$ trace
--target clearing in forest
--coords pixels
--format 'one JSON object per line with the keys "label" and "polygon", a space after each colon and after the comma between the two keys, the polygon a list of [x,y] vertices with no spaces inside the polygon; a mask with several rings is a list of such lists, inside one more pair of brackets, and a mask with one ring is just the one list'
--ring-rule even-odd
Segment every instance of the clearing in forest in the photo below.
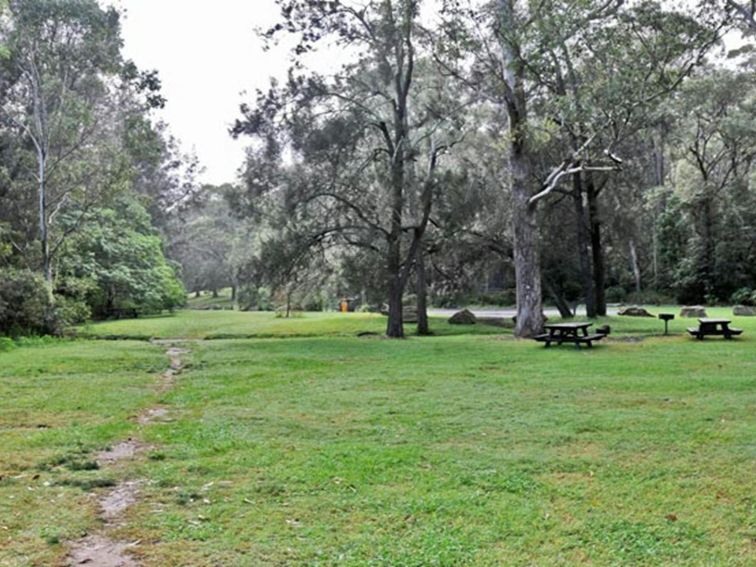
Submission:
{"label": "clearing in forest", "polygon": [[[734,319],[746,331],[741,339],[698,342],[681,334],[686,322],[674,320],[669,338],[658,320],[609,319],[614,334],[590,350],[546,349],[532,341],[514,341],[506,330],[480,327],[459,331],[436,320],[437,336],[396,341],[354,336],[361,331],[379,331],[385,319],[366,315],[311,315],[285,322],[267,314],[181,312],[174,317],[108,323],[83,330],[89,338],[65,341],[28,341],[0,356],[0,566],[67,564],[83,538],[105,537],[136,565],[525,565],[751,565],[755,562],[752,441],[756,435],[756,319]],[[276,337],[198,340],[176,345],[127,338],[180,337],[182,329],[194,339],[221,335]],[[181,347],[180,374],[169,373],[171,348]],[[102,502],[119,508],[111,517]]]}

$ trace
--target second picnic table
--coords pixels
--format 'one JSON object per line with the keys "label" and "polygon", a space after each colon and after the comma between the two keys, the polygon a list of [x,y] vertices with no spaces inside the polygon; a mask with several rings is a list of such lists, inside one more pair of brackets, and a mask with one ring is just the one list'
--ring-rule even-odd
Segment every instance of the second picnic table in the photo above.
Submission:
{"label": "second picnic table", "polygon": [[544,329],[548,332],[536,336],[535,341],[544,342],[546,347],[550,347],[553,341],[560,345],[565,342],[573,343],[578,349],[581,344],[586,344],[591,348],[593,342],[604,338],[605,334],[596,334],[590,335],[588,330],[592,323],[588,322],[572,322],[568,323],[553,323],[544,325]]}
{"label": "second picnic table", "polygon": [[730,339],[743,333],[742,329],[729,328],[731,321],[727,319],[699,318],[699,328],[688,328],[688,333],[700,340],[703,340],[705,336],[724,336],[725,339]]}

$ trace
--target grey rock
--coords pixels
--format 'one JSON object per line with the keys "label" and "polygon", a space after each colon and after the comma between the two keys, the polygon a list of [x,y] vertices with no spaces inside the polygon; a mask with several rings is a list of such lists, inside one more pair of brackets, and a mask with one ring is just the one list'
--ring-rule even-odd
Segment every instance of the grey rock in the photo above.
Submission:
{"label": "grey rock", "polygon": [[472,325],[477,323],[477,317],[470,311],[466,309],[458,312],[451,316],[448,321],[450,324],[463,325]]}
{"label": "grey rock", "polygon": [[756,307],[754,306],[737,305],[733,309],[733,314],[736,316],[744,316],[748,317],[752,316],[756,316]]}
{"label": "grey rock", "polygon": [[702,306],[685,306],[681,308],[680,317],[691,318],[703,318],[707,317],[706,309]]}
{"label": "grey rock", "polygon": [[637,306],[631,306],[621,309],[617,314],[621,316],[640,317],[655,317],[644,308]]}

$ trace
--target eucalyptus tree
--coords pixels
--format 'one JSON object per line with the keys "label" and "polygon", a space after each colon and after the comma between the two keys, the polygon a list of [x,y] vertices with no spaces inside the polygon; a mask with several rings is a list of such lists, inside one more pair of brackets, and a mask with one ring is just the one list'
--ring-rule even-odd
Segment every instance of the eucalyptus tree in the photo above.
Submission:
{"label": "eucalyptus tree", "polygon": [[674,140],[681,151],[676,154],[678,194],[684,203],[694,231],[684,265],[680,267],[678,286],[686,299],[703,300],[707,298],[728,299],[738,286],[747,284],[754,274],[748,272],[753,262],[753,244],[756,240],[753,224],[755,220],[752,210],[756,196],[752,186],[756,153],[756,85],[753,69],[733,70],[708,68],[704,74],[689,83],[679,98],[679,127],[674,130]]}
{"label": "eucalyptus tree", "polygon": [[33,164],[22,157],[17,181],[20,186],[26,179],[33,180],[41,270],[46,281],[53,282],[53,259],[68,235],[79,228],[78,224],[56,231],[62,213],[77,209],[83,221],[87,210],[99,203],[106,192],[124,182],[126,164],[121,153],[125,116],[141,94],[147,95],[137,105],[136,112],[143,112],[145,107],[163,104],[155,74],[140,74],[132,64],[125,64],[120,53],[121,44],[119,14],[114,8],[102,9],[95,0],[83,0],[75,2],[51,2],[43,0],[10,0],[6,14],[0,22],[0,34],[7,54],[0,63],[5,80],[0,122],[21,141],[17,149],[22,152],[28,147],[34,155]]}
{"label": "eucalyptus tree", "polygon": [[[254,108],[242,107],[243,115],[233,132],[254,136],[262,143],[267,160],[291,161],[286,182],[269,178],[277,190],[284,191],[291,219],[310,229],[310,243],[334,242],[376,252],[384,264],[389,311],[387,336],[403,337],[402,296],[423,242],[438,186],[437,182],[439,159],[459,138],[460,125],[453,119],[459,102],[449,101],[442,77],[436,74],[427,48],[429,32],[420,26],[420,0],[371,0],[365,3],[278,0],[283,20],[266,34],[271,41],[283,34],[295,36],[294,62],[285,85],[272,84],[268,93],[260,93]],[[352,60],[333,73],[327,75],[305,70],[306,60],[323,44],[353,55]],[[258,190],[258,179],[254,175],[253,190]]]}
{"label": "eucalyptus tree", "polygon": [[[444,2],[445,28],[449,46],[441,55],[448,73],[464,82],[481,97],[506,109],[508,134],[504,152],[510,175],[503,181],[512,198],[512,229],[518,305],[517,336],[533,336],[542,328],[542,293],[538,203],[561,190],[564,182],[572,177],[582,276],[591,314],[596,312],[593,287],[603,288],[602,276],[597,287],[591,280],[589,246],[593,244],[594,260],[601,272],[600,225],[594,221],[588,231],[583,225],[589,217],[597,218],[595,175],[619,170],[622,160],[616,156],[615,147],[630,128],[642,121],[649,104],[675,88],[717,40],[722,23],[697,22],[694,16],[664,9],[655,2],[628,4],[622,0],[596,1],[558,0],[531,2],[516,0],[498,0],[491,2],[448,0]],[[544,160],[544,153],[556,144],[560,148],[550,163]],[[587,216],[583,203],[584,185],[591,201]],[[622,49],[629,49],[629,56],[622,55]],[[666,41],[663,32],[670,32]]]}

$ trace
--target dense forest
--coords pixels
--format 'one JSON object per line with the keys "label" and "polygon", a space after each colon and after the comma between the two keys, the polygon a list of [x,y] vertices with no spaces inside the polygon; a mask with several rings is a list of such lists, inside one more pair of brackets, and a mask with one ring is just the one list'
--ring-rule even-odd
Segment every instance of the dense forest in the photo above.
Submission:
{"label": "dense forest", "polygon": [[[403,337],[405,312],[417,313],[417,332],[428,333],[427,306],[518,305],[516,335],[530,336],[540,331],[544,301],[569,318],[580,303],[589,317],[606,314],[607,303],[756,303],[756,71],[754,3],[733,0],[679,2],[603,0],[488,1],[458,0],[280,1],[280,23],[260,33],[272,50],[281,43],[292,46],[288,73],[244,104],[230,133],[249,145],[238,179],[216,188],[196,183],[197,161],[185,155],[153,113],[164,104],[158,75],[122,58],[119,13],[92,0],[23,0],[6,3],[0,16],[0,333],[57,332],[78,321],[171,310],[184,304],[186,293],[229,289],[241,309],[332,309],[343,296],[357,309],[386,310],[388,336]],[[338,54],[339,70],[317,71],[317,60]]]}

